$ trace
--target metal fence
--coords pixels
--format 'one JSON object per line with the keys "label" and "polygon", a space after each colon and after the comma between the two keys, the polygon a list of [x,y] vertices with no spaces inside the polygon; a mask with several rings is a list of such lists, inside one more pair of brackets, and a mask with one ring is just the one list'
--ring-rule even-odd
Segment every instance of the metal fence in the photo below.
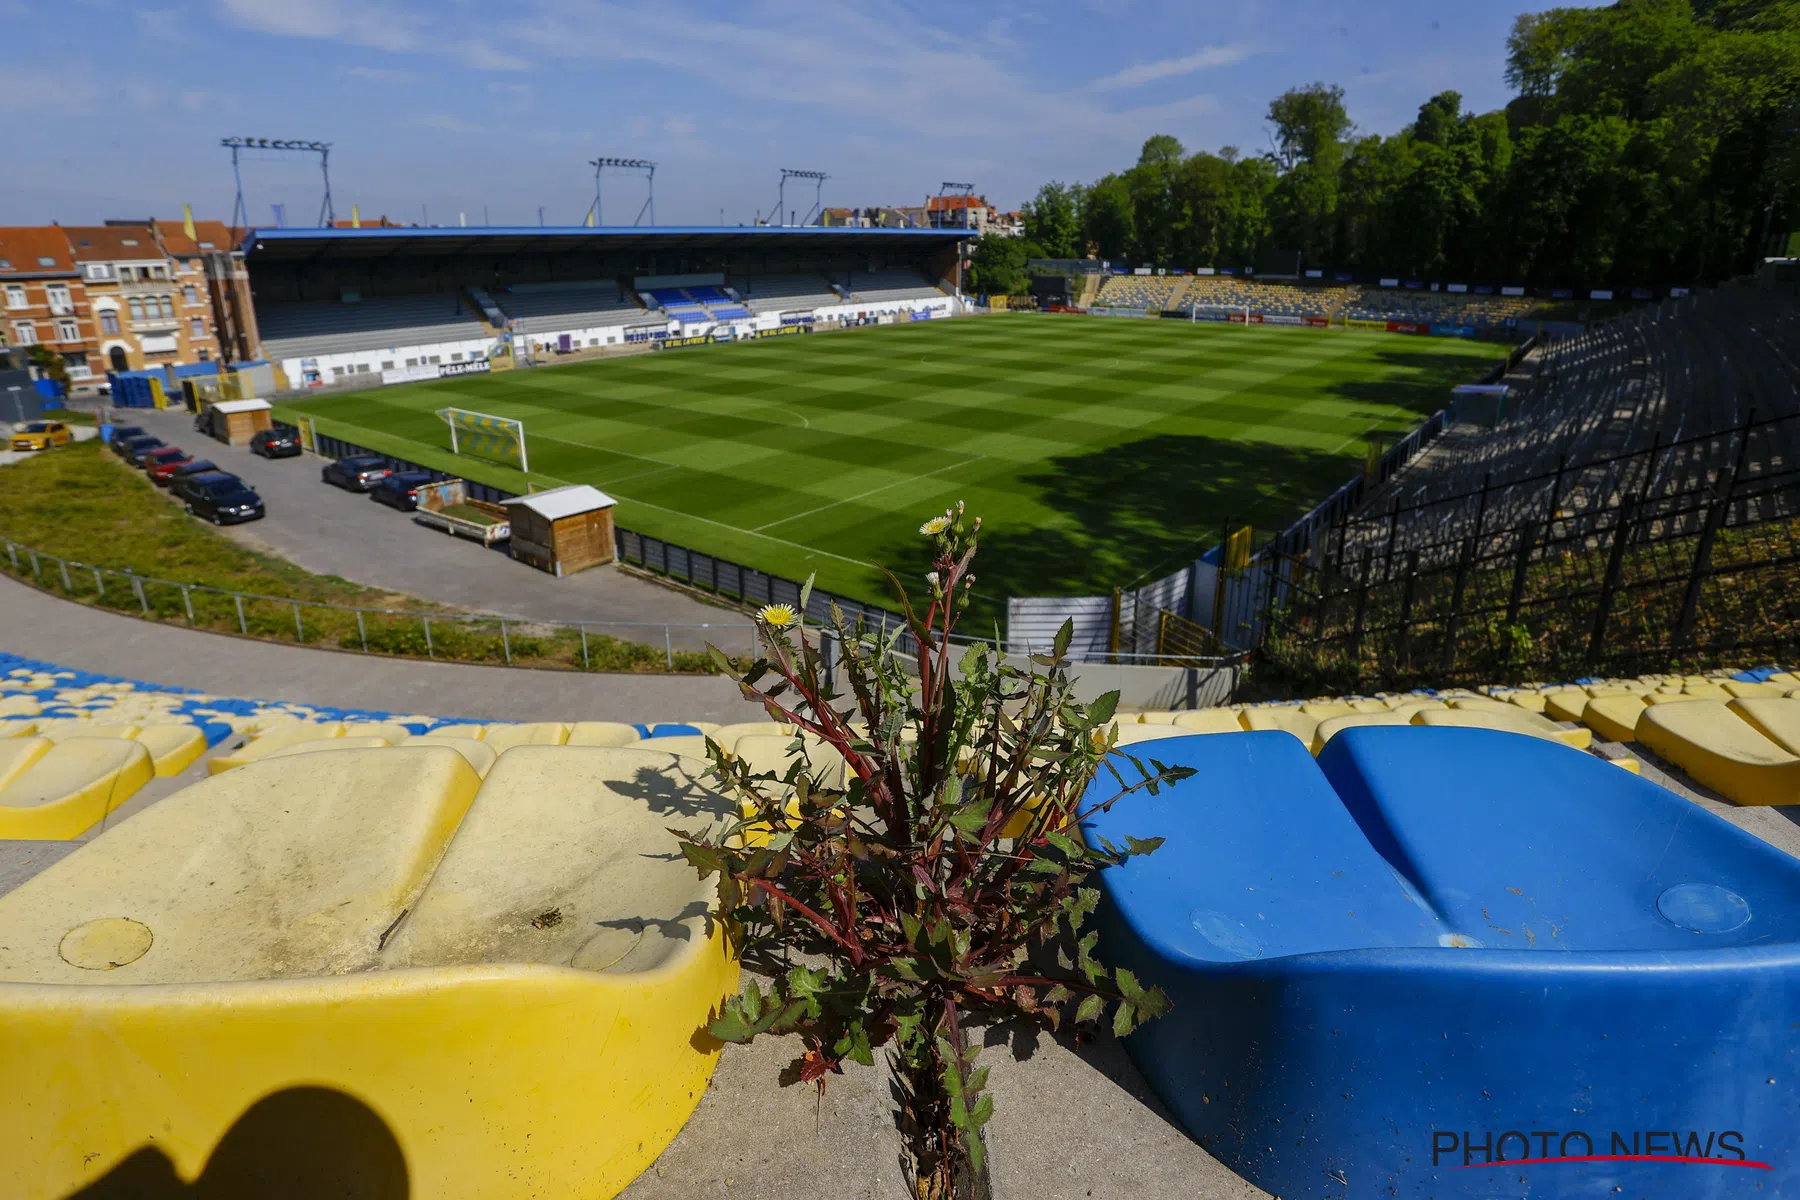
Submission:
{"label": "metal fence", "polygon": [[1346,519],[1307,555],[1272,556],[1246,591],[1246,603],[1263,606],[1269,656],[1297,671],[1334,678],[1401,684],[1415,680],[1639,670],[1750,652],[1771,659],[1793,655],[1800,641],[1800,415],[1787,415],[1588,462],[1521,479]]}
{"label": "metal fence", "polygon": [[750,621],[689,624],[595,621],[574,622],[523,617],[369,607],[272,596],[170,580],[94,565],[0,538],[0,569],[55,594],[150,618],[249,637],[370,654],[561,669],[711,672],[711,659],[693,642],[710,642],[732,654],[756,654],[755,627]]}

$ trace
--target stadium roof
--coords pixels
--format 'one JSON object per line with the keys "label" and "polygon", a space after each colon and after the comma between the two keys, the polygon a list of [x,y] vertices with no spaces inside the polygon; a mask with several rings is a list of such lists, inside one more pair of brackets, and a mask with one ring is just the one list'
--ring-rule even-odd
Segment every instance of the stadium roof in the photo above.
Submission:
{"label": "stadium roof", "polygon": [[874,247],[873,243],[943,244],[974,237],[973,229],[902,229],[805,226],[770,226],[528,227],[434,227],[254,229],[246,240],[247,254],[259,260],[298,260],[320,258],[375,258],[439,256],[470,252],[505,254],[579,250],[605,250],[629,243],[635,249],[654,251],[717,251],[773,248],[781,243],[802,243],[810,249],[845,250]]}

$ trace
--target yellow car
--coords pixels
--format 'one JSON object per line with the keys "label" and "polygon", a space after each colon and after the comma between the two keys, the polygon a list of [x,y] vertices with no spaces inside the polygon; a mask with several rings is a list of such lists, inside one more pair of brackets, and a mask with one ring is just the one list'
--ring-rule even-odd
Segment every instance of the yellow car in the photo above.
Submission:
{"label": "yellow car", "polygon": [[11,449],[15,451],[35,451],[68,444],[72,441],[72,435],[68,426],[60,422],[48,421],[33,421],[15,431],[11,440]]}

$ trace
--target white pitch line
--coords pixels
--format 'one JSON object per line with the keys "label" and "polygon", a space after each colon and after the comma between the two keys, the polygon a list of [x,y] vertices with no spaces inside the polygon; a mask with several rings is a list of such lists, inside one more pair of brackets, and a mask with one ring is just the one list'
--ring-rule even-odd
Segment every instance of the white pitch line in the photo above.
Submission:
{"label": "white pitch line", "polygon": [[986,457],[979,455],[964,462],[941,468],[866,491],[857,495],[840,499],[803,512],[768,523],[750,532],[757,533],[765,529],[813,515],[839,505],[853,502],[877,493],[934,476],[948,470],[958,469]]}

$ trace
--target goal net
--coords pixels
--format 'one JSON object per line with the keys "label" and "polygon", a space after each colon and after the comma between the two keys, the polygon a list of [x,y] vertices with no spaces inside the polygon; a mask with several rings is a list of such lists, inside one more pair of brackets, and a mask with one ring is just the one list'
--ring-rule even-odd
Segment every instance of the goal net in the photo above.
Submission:
{"label": "goal net", "polygon": [[1184,305],[1191,321],[1206,321],[1248,324],[1249,308],[1243,304],[1224,304],[1191,302]]}
{"label": "goal net", "polygon": [[449,425],[453,452],[484,458],[516,467],[522,471],[528,471],[528,465],[525,432],[521,421],[455,408],[445,408],[436,413]]}

